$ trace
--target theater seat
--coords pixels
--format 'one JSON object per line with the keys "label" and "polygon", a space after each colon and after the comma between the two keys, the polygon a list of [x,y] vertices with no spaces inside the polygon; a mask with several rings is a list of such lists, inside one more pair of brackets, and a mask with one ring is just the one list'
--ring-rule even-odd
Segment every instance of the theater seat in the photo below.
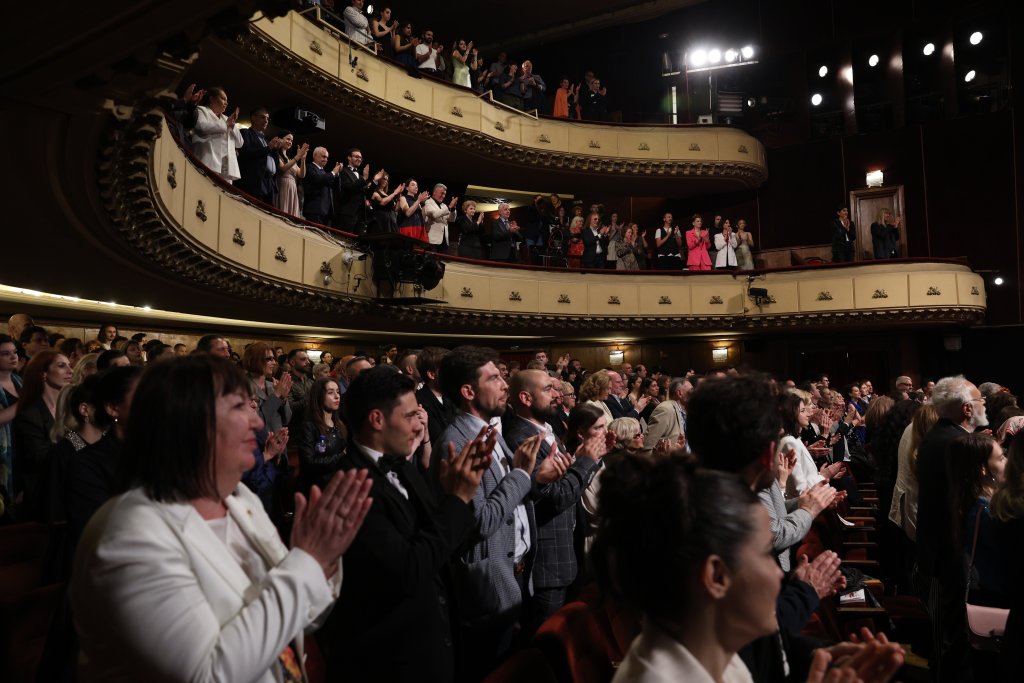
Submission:
{"label": "theater seat", "polygon": [[482,683],[559,683],[543,652],[537,648],[528,648],[517,653],[508,659],[484,679]]}
{"label": "theater seat", "polygon": [[541,625],[533,642],[547,657],[558,680],[564,683],[606,683],[612,679],[617,664],[621,655],[607,616],[601,608],[577,601],[566,605]]}
{"label": "theater seat", "polygon": [[65,589],[65,584],[60,583],[33,589],[17,597],[0,602],[0,663],[0,679],[14,683],[29,683],[36,680],[36,673],[41,660],[54,613]]}
{"label": "theater seat", "polygon": [[0,527],[0,601],[24,596],[40,585],[44,561],[47,551],[49,535],[47,527],[40,523],[22,523]]}

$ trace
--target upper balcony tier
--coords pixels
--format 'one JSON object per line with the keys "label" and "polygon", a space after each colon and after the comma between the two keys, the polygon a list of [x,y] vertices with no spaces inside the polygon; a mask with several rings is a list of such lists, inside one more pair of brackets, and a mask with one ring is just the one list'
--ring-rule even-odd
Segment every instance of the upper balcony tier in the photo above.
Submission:
{"label": "upper balcony tier", "polygon": [[273,20],[258,17],[236,40],[208,39],[194,68],[187,74],[188,81],[225,84],[233,101],[285,106],[300,103],[325,118],[332,157],[356,143],[374,157],[371,163],[400,166],[407,157],[441,160],[429,170],[443,173],[447,179],[470,167],[473,176],[457,179],[495,187],[522,187],[528,172],[530,187],[585,186],[590,189],[679,197],[756,188],[767,179],[766,152],[760,141],[740,130],[721,126],[624,125],[569,121],[518,111],[477,92],[425,75],[410,76],[405,66],[369,52],[317,18],[315,9],[304,15],[293,12]]}

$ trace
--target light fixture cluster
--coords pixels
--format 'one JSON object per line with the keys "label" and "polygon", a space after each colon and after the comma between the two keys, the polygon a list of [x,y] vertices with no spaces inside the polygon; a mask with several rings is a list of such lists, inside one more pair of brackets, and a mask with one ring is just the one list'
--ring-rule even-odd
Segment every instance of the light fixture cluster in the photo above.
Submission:
{"label": "light fixture cluster", "polygon": [[718,47],[705,48],[701,47],[688,51],[685,58],[688,71],[699,70],[705,70],[723,67],[736,66],[750,62],[756,53],[752,45],[747,45],[740,48],[731,48],[722,49]]}

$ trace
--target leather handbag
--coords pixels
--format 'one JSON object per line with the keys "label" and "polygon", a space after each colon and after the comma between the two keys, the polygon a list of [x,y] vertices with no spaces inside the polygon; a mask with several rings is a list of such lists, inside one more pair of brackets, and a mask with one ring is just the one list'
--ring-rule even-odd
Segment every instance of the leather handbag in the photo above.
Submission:
{"label": "leather handbag", "polygon": [[967,634],[968,641],[974,649],[992,652],[1000,652],[1009,613],[1008,609],[971,604],[969,599],[970,587],[970,577],[972,573],[979,530],[982,508],[979,507],[974,526],[974,533],[967,575],[968,579],[965,595]]}

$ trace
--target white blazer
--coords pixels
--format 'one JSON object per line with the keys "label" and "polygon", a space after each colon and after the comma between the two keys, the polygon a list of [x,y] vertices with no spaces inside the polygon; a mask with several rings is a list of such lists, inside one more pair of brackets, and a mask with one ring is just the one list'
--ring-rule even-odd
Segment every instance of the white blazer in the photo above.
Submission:
{"label": "white blazer", "polygon": [[279,680],[278,656],[296,638],[298,659],[302,662],[301,637],[307,627],[326,615],[341,587],[341,569],[328,582],[318,561],[300,549],[287,550],[256,496],[241,484],[226,502],[231,517],[250,544],[265,561],[268,571],[263,581],[254,585],[227,548],[190,503],[157,503],[137,488],[106,503],[93,517],[84,532],[76,554],[70,592],[76,628],[80,637],[80,680],[85,681],[220,681],[268,683]]}
{"label": "white blazer", "polygon": [[735,250],[737,245],[736,233],[731,233],[727,243],[722,233],[719,233],[714,236],[714,242],[717,253],[715,267],[738,266]]}
{"label": "white blazer", "polygon": [[423,212],[427,225],[428,239],[429,243],[434,245],[449,244],[449,224],[456,220],[457,214],[444,203],[438,203],[431,196],[423,203]]}
{"label": "white blazer", "polygon": [[[205,166],[230,182],[241,177],[237,157],[237,148],[243,147],[243,138],[237,125],[228,130],[227,123],[227,116],[214,114],[207,106],[197,106],[197,120],[192,136],[194,153]],[[227,158],[226,173],[222,173],[222,161]]]}

